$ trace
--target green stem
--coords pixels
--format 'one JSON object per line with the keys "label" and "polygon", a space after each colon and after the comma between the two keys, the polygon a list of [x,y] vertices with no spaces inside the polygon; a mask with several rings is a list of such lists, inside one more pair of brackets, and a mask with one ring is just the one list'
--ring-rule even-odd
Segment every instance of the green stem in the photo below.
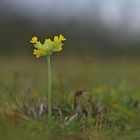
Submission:
{"label": "green stem", "polygon": [[51,69],[50,56],[47,57],[48,69],[48,117],[51,118]]}

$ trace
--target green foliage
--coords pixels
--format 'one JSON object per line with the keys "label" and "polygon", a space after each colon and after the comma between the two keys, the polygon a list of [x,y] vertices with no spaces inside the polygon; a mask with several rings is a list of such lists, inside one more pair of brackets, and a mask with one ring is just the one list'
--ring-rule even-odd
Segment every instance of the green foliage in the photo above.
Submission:
{"label": "green foliage", "polygon": [[[47,75],[45,70],[43,68],[42,64],[37,68],[31,63],[27,66],[23,64],[13,64],[13,68],[9,71],[9,66],[5,65],[0,71],[3,79],[0,84],[0,136],[4,139],[7,132],[10,136],[13,134],[18,137],[18,135],[23,135],[23,139],[26,139],[25,134],[36,140],[43,139],[52,134],[56,134],[57,139],[66,138],[73,136],[72,139],[76,139],[78,138],[72,135],[81,135],[85,139],[89,140],[96,139],[107,139],[105,140],[115,139],[120,140],[125,138],[129,140],[136,138],[138,139],[140,122],[139,118],[140,116],[140,109],[139,105],[140,99],[139,78],[140,72],[140,67],[136,66],[132,69],[131,65],[124,69],[121,64],[106,64],[106,68],[102,65],[96,64],[92,65],[79,61],[76,63],[71,61],[70,59],[68,67],[64,67],[66,63],[64,59],[61,63],[53,61],[57,63],[53,69],[54,72],[53,79],[52,93],[54,97],[52,103],[54,111],[52,110],[53,114],[51,119],[47,119],[47,112],[45,112],[43,117],[38,117],[38,107],[45,101],[46,85],[45,80]],[[75,98],[75,92],[85,89],[86,94],[81,96],[80,108],[78,111],[78,116],[73,119],[75,112],[74,100]],[[82,107],[86,110],[88,115],[87,116],[81,111]],[[19,77],[15,74],[14,74],[18,66]],[[139,70],[135,74],[135,67]],[[91,101],[89,104],[89,96],[91,96]]]}

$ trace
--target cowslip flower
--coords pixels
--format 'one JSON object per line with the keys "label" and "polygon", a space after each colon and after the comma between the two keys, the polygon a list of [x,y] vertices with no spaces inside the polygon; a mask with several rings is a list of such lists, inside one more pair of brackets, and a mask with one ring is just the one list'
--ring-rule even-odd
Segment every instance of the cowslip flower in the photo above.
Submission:
{"label": "cowslip flower", "polygon": [[38,38],[34,36],[30,42],[34,44],[35,43],[37,43]]}
{"label": "cowslip flower", "polygon": [[59,36],[54,36],[54,38],[52,41],[49,37],[48,39],[46,38],[43,44],[40,42],[36,36],[33,37],[30,42],[34,45],[35,49],[34,48],[33,55],[34,55],[38,58],[41,56],[51,56],[54,52],[58,52],[62,51],[63,42],[62,44],[62,42],[66,40],[63,35],[60,34]]}
{"label": "cowslip flower", "polygon": [[51,109],[52,111],[51,102],[51,66],[50,59],[51,55],[55,52],[59,52],[62,51],[63,44],[62,42],[66,40],[63,35],[60,34],[59,36],[54,36],[53,40],[49,39],[51,38],[46,38],[43,44],[40,42],[36,36],[33,37],[30,42],[34,45],[35,49],[34,48],[33,55],[35,55],[38,59],[41,56],[45,56],[47,57],[48,71],[48,90],[47,94],[48,98],[48,115],[50,119],[51,117]]}

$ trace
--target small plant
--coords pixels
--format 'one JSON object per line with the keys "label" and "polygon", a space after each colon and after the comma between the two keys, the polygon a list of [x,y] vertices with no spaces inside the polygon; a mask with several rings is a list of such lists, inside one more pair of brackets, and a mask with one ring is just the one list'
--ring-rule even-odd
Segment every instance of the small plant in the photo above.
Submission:
{"label": "small plant", "polygon": [[48,39],[46,38],[43,45],[42,43],[41,43],[36,36],[33,37],[30,42],[34,45],[35,49],[34,48],[33,55],[34,55],[38,58],[42,56],[43,56],[47,57],[48,71],[48,94],[47,92],[48,98],[48,115],[50,119],[51,117],[51,107],[52,109],[51,100],[51,64],[50,59],[51,55],[55,52],[59,52],[62,51],[63,41],[66,40],[63,35],[60,34],[59,36],[54,36],[54,38],[52,41],[49,37]]}

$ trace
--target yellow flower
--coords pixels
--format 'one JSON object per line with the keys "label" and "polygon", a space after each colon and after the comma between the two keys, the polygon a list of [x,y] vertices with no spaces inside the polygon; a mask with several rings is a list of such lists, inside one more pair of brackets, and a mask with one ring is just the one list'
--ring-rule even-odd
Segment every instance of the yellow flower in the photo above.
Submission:
{"label": "yellow flower", "polygon": [[48,49],[44,46],[40,46],[39,50],[42,52],[46,52],[47,50]]}
{"label": "yellow flower", "polygon": [[55,36],[54,38],[54,42],[59,42],[60,41],[58,37],[59,36]]}
{"label": "yellow flower", "polygon": [[52,42],[50,38],[49,39],[45,39],[45,43],[51,43]]}
{"label": "yellow flower", "polygon": [[63,35],[60,34],[59,36],[59,40],[62,41],[66,40]]}
{"label": "yellow flower", "polygon": [[57,52],[62,51],[62,46],[60,46],[57,51]]}
{"label": "yellow flower", "polygon": [[38,42],[38,39],[35,35],[31,40],[30,42],[34,44]]}
{"label": "yellow flower", "polygon": [[37,49],[34,49],[33,55],[35,55],[38,59],[40,57],[41,53],[41,51]]}

